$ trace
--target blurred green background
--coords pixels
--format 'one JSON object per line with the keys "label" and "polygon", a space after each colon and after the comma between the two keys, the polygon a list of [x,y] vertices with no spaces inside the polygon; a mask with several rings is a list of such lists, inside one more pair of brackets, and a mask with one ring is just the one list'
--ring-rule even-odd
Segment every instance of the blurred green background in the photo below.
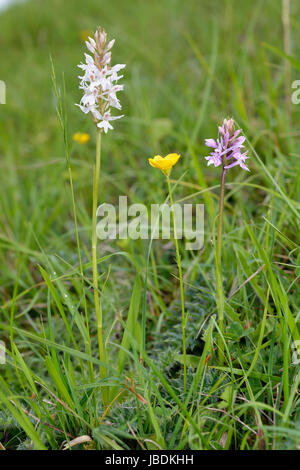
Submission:
{"label": "blurred green background", "polygon": [[[279,151],[294,153],[286,136],[296,133],[300,107],[292,106],[293,122],[287,116],[285,104],[285,61],[268,49],[267,44],[283,49],[283,37],[281,0],[272,0],[247,2],[235,0],[143,1],[57,0],[35,0],[11,8],[0,15],[0,78],[7,84],[7,104],[0,106],[0,142],[2,183],[1,220],[4,232],[22,240],[27,223],[32,220],[37,236],[52,244],[57,242],[49,231],[64,233],[70,209],[69,196],[65,189],[63,145],[55,110],[55,102],[50,73],[50,54],[53,58],[58,82],[62,85],[62,75],[66,84],[70,135],[78,131],[92,133],[92,139],[85,148],[72,143],[72,160],[78,202],[89,207],[91,190],[91,169],[94,157],[94,130],[92,122],[73,105],[80,100],[77,64],[82,60],[85,49],[83,38],[101,24],[116,41],[113,53],[113,63],[127,63],[124,81],[126,88],[121,98],[126,118],[116,124],[116,130],[104,138],[102,193],[108,203],[117,194],[128,194],[134,200],[143,201],[150,197],[159,201],[162,197],[157,185],[158,175],[148,169],[147,157],[157,153],[180,152],[183,156],[180,167],[176,169],[176,176],[187,170],[187,180],[204,186],[219,177],[216,171],[206,168],[203,158],[207,151],[203,144],[204,137],[215,137],[217,124],[226,116],[233,116],[263,152],[263,158],[274,172],[280,171],[281,165],[299,163],[291,154],[280,161]],[[299,24],[297,20],[300,6],[291,1],[291,31],[293,56],[299,52]],[[258,179],[256,162],[252,161],[252,178]],[[278,153],[274,159],[274,142]]]}

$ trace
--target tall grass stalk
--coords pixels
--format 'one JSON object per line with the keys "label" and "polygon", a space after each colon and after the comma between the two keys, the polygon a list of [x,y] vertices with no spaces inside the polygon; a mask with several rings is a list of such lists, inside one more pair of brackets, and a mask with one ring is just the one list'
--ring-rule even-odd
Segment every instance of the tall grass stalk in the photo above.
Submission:
{"label": "tall grass stalk", "polygon": [[186,344],[186,320],[184,300],[184,291],[182,269],[178,241],[177,237],[176,224],[175,218],[173,201],[171,185],[169,176],[167,176],[167,181],[170,201],[173,225],[174,229],[174,239],[176,251],[176,259],[178,267],[180,284],[181,308],[181,314],[182,314],[181,318],[182,326],[182,346],[183,352],[184,374],[184,392],[186,392],[187,370]]}

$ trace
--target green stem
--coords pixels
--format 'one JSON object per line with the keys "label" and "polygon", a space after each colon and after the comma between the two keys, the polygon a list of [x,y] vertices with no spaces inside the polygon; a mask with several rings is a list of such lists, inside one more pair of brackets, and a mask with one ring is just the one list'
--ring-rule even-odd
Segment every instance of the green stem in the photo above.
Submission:
{"label": "green stem", "polygon": [[219,360],[222,365],[224,361],[224,344],[221,335],[223,335],[224,321],[224,293],[223,289],[222,268],[222,244],[223,222],[224,202],[225,182],[227,170],[223,168],[222,172],[221,181],[220,194],[219,213],[218,228],[216,250],[215,254],[216,270],[216,297],[218,313],[218,322],[220,333],[218,342]]}
{"label": "green stem", "polygon": [[171,208],[172,218],[174,230],[174,239],[176,251],[176,258],[178,267],[180,283],[181,304],[182,320],[182,343],[184,363],[184,393],[186,393],[187,364],[186,351],[186,335],[185,331],[186,327],[186,320],[184,302],[184,294],[183,279],[181,261],[178,242],[177,235],[175,218],[173,201],[171,188],[169,176],[167,176],[167,179],[169,194]]}
{"label": "green stem", "polygon": [[[68,167],[70,187],[71,191],[72,205],[74,221],[77,247],[79,264],[79,269],[81,278],[81,282],[83,294],[84,307],[85,317],[86,324],[87,338],[85,346],[87,352],[91,355],[92,353],[91,340],[90,336],[88,315],[87,306],[87,302],[85,292],[84,278],[84,274],[81,253],[79,236],[77,215],[73,182],[71,166],[68,158]],[[90,379],[94,380],[93,364],[89,363],[89,369]]]}
{"label": "green stem", "polygon": [[[103,337],[103,330],[102,313],[100,305],[98,282],[97,255],[97,235],[96,231],[97,223],[97,214],[98,198],[100,177],[101,161],[101,129],[97,129],[96,159],[96,165],[94,169],[93,199],[93,208],[92,231],[92,256],[93,278],[93,284],[95,307],[97,328],[97,332],[99,352],[99,357],[102,362],[105,362],[105,355]],[[100,365],[100,375],[103,380],[105,377],[105,368]]]}

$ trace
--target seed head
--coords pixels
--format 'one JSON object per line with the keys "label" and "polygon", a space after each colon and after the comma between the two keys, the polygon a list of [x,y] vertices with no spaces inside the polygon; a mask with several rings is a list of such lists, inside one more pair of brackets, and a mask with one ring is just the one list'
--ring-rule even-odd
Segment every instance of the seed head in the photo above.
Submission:
{"label": "seed head", "polygon": [[110,121],[122,118],[124,115],[116,116],[111,116],[111,108],[121,109],[121,105],[116,93],[123,90],[125,86],[117,84],[122,77],[117,73],[125,67],[125,64],[118,64],[111,67],[111,48],[113,47],[115,40],[107,41],[107,33],[99,27],[93,37],[89,37],[86,43],[87,48],[92,55],[85,53],[85,63],[77,65],[84,71],[84,75],[80,77],[80,84],[79,88],[83,90],[84,93],[78,105],[81,110],[86,114],[91,113],[94,120],[98,128],[103,129],[106,134],[109,129],[113,129]]}

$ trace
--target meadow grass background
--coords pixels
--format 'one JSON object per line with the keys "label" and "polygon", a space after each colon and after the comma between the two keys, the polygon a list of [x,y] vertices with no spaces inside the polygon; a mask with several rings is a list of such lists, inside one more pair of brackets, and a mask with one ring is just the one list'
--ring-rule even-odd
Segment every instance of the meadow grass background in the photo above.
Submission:
{"label": "meadow grass background", "polygon": [[[292,363],[292,343],[299,338],[293,321],[299,323],[299,221],[300,205],[299,128],[300,106],[288,104],[291,81],[300,77],[299,6],[291,0],[290,28],[292,61],[283,57],[282,3],[278,0],[255,1],[217,0],[162,1],[34,0],[11,8],[0,16],[0,78],[7,84],[7,104],[0,106],[1,209],[0,214],[1,298],[0,337],[7,345],[7,364],[0,366],[0,447],[8,449],[57,448],[79,436],[89,436],[81,447],[92,449],[295,449],[300,447],[299,365]],[[176,151],[183,156],[172,172],[174,199],[205,204],[205,247],[198,253],[181,249],[185,286],[189,366],[187,395],[183,393],[179,283],[173,242],[154,241],[147,270],[148,241],[132,240],[99,243],[100,285],[107,351],[107,382],[99,380],[90,259],[92,192],[95,134],[94,124],[73,105],[80,100],[77,64],[82,60],[85,49],[83,37],[100,25],[116,40],[112,63],[126,63],[122,103],[125,116],[103,140],[100,202],[117,203],[119,195],[127,195],[130,203],[162,203],[168,193],[162,174],[149,167],[147,157]],[[216,136],[217,125],[232,115],[248,139],[250,174],[233,168],[227,175],[222,266],[226,299],[226,364],[218,365],[217,342],[213,226],[218,210],[219,170],[206,166],[204,139]],[[54,64],[57,85],[64,93],[70,143],[71,174],[74,188],[84,272],[83,284],[80,276],[69,177],[62,134],[56,112],[57,103],[52,83],[50,54]],[[146,271],[147,357],[141,365],[138,348]],[[83,322],[83,287],[85,292],[91,337],[91,352]],[[109,387],[115,400],[106,415],[102,402],[102,390]],[[90,132],[91,140],[83,147],[70,139],[75,132]],[[134,381],[136,394],[125,387],[125,377]],[[257,275],[231,296],[250,276],[263,267]]]}

